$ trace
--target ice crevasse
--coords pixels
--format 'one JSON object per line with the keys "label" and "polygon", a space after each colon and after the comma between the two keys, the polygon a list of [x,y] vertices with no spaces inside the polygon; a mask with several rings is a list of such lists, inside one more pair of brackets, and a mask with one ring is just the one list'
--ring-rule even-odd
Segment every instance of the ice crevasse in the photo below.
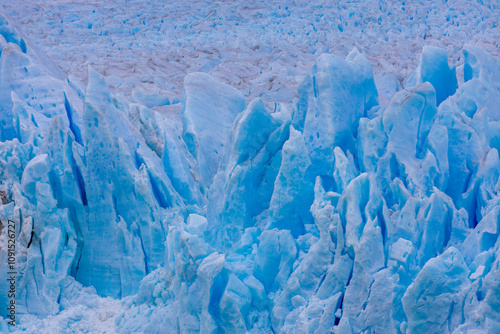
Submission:
{"label": "ice crevasse", "polygon": [[[380,106],[371,66],[364,55],[355,49],[344,59],[328,54],[320,56],[302,82],[294,110],[270,113],[260,99],[247,102],[239,91],[201,72],[186,75],[180,121],[170,118],[109,89],[101,75],[89,67],[87,87],[49,63],[24,40],[7,19],[0,18],[0,40],[0,219],[17,221],[18,309],[19,322],[17,329],[7,326],[5,297],[0,298],[1,331],[29,330],[37,320],[53,317],[79,303],[91,305],[96,298],[109,297],[123,301],[123,310],[113,321],[117,333],[500,333],[500,61],[474,46],[464,46],[464,76],[462,84],[442,48],[424,47],[417,68],[387,105]],[[6,230],[4,225],[0,237],[0,289],[7,291]]]}

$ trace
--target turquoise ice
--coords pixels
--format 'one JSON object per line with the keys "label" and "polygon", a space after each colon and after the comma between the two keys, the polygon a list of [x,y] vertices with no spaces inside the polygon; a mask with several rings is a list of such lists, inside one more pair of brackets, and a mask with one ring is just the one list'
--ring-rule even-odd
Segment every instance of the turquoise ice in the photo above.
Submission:
{"label": "turquoise ice", "polygon": [[[240,91],[203,72],[186,76],[179,118],[168,117],[153,108],[171,103],[155,95],[135,94],[130,98],[109,89],[104,77],[90,66],[86,85],[57,71],[56,65],[48,65],[7,21],[1,21],[0,40],[0,174],[1,194],[0,218],[17,220],[18,302],[19,328],[44,332],[44,320],[63,315],[75,320],[60,323],[62,333],[84,323],[82,309],[105,312],[105,305],[120,305],[112,324],[118,332],[289,333],[432,333],[498,332],[500,328],[500,157],[500,60],[469,44],[464,47],[463,79],[449,63],[445,49],[424,47],[417,67],[385,106],[380,104],[372,68],[366,56],[355,49],[345,58],[326,54],[319,57],[302,82],[293,110],[271,112],[259,97],[248,102]],[[5,233],[1,232],[0,287],[6,289]],[[1,298],[2,329],[6,329],[6,298]]]}

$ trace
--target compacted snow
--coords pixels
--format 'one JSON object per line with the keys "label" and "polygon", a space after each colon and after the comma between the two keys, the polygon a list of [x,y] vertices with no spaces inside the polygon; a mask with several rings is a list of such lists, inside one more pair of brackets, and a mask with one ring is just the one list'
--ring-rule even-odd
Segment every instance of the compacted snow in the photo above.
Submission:
{"label": "compacted snow", "polygon": [[[1,332],[60,333],[500,333],[500,109],[499,7],[496,2],[343,3],[205,2],[166,4],[140,2],[21,2],[3,5],[0,20],[0,252]],[[14,239],[16,254],[6,251]],[[6,308],[15,305],[15,327],[12,312]]]}

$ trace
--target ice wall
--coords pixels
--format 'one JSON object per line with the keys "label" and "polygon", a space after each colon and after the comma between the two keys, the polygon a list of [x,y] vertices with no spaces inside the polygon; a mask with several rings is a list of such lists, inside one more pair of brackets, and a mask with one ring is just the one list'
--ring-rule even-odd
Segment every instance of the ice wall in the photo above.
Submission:
{"label": "ice wall", "polygon": [[[46,65],[5,19],[0,29],[0,108],[1,112],[0,173],[1,195],[0,218],[17,220],[20,328],[47,332],[47,323],[40,320],[72,311],[75,304],[88,304],[84,298],[110,297],[121,300],[122,310],[111,326],[118,332],[289,333],[431,333],[500,332],[500,180],[500,62],[474,46],[465,46],[464,83],[459,85],[454,67],[449,65],[445,51],[435,48],[424,48],[418,66],[386,107],[378,105],[378,96],[370,64],[363,54],[354,49],[345,60],[333,55],[321,55],[300,86],[299,100],[293,112],[270,113],[259,98],[246,103],[241,93],[205,74],[192,73],[185,80],[181,122],[174,120],[109,90],[102,76],[89,66],[87,86],[57,73]],[[6,290],[5,232],[0,233],[0,289]],[[58,325],[61,332],[78,329],[92,331],[81,320]],[[2,311],[7,301],[0,298]],[[13,330],[3,323],[1,329]]]}

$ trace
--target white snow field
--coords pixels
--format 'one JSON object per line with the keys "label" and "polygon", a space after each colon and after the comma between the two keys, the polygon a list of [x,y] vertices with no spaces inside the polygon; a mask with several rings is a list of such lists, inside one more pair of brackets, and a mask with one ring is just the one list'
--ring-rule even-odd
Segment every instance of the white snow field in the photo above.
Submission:
{"label": "white snow field", "polygon": [[0,331],[34,333],[448,333],[500,333],[500,92],[499,3],[495,1],[391,2],[237,2],[41,1],[3,2],[0,6]]}

